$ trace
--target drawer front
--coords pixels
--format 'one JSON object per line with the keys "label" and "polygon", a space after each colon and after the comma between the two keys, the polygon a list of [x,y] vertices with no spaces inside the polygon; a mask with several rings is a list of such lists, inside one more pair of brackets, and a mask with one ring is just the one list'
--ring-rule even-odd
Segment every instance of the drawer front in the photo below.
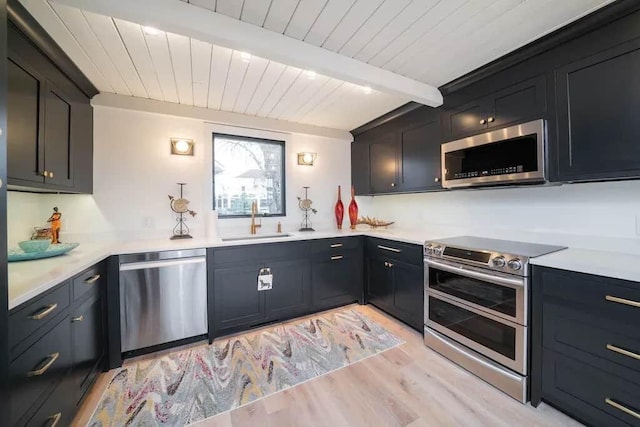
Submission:
{"label": "drawer front", "polygon": [[545,300],[549,298],[560,299],[573,303],[572,307],[592,313],[597,313],[599,317],[634,324],[640,324],[640,284],[638,283],[584,274],[544,268],[541,269],[543,288],[543,293]]}
{"label": "drawer front", "polygon": [[20,420],[32,405],[52,388],[62,378],[67,375],[71,366],[71,327],[70,317],[67,316],[48,332],[43,337],[10,363],[11,412],[12,424]]}
{"label": "drawer front", "polygon": [[391,258],[412,264],[419,265],[423,265],[423,249],[422,245],[413,244],[398,242],[390,240],[374,238],[367,238],[367,255],[370,257],[387,258]]}
{"label": "drawer front", "polygon": [[311,244],[312,253],[315,255],[316,254],[328,252],[330,253],[342,251],[359,248],[361,240],[359,237],[348,237],[346,238],[333,238],[327,239],[313,240]]}
{"label": "drawer front", "polygon": [[298,241],[294,242],[288,242],[268,244],[244,245],[225,248],[217,248],[213,249],[213,265],[234,264],[239,264],[251,262],[261,263],[276,259],[296,259],[308,257],[308,250],[309,246],[307,241]]}
{"label": "drawer front", "polygon": [[76,405],[73,399],[68,399],[73,391],[68,381],[62,381],[49,396],[26,424],[27,427],[36,427],[51,426],[62,427],[71,425],[75,414]]}
{"label": "drawer front", "polygon": [[545,302],[543,310],[543,345],[548,348],[583,361],[598,367],[614,375],[621,376],[640,385],[640,332],[636,324],[606,324],[607,328],[599,326],[598,319],[591,314],[585,313]]}
{"label": "drawer front", "polygon": [[94,293],[104,285],[106,279],[103,271],[102,264],[97,264],[74,278],[72,282],[73,294],[73,299],[75,302],[92,291]]}
{"label": "drawer front", "polygon": [[11,348],[33,334],[36,331],[44,326],[59,313],[69,306],[70,300],[69,283],[65,283],[56,289],[18,309],[11,312],[9,322],[9,342]]}
{"label": "drawer front", "polygon": [[558,406],[572,415],[591,424],[611,427],[616,426],[640,426],[640,386],[629,382],[625,379],[617,377],[593,367],[550,350],[545,349],[543,353],[543,398]]}

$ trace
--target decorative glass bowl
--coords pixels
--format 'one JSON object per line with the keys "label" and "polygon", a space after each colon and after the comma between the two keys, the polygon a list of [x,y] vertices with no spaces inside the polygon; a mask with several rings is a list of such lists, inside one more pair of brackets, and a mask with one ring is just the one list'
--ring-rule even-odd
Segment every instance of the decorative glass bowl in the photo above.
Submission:
{"label": "decorative glass bowl", "polygon": [[22,241],[18,243],[19,247],[26,253],[36,253],[43,252],[47,250],[51,244],[51,240],[40,239],[38,240],[32,240]]}

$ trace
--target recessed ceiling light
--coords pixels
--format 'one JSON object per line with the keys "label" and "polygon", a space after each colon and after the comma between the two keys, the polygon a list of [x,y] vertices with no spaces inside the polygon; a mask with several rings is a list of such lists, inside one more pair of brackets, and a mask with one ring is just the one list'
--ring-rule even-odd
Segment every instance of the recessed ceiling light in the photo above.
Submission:
{"label": "recessed ceiling light", "polygon": [[241,58],[243,62],[249,62],[251,60],[252,56],[252,55],[246,52],[241,52]]}
{"label": "recessed ceiling light", "polygon": [[316,72],[314,71],[309,70],[305,71],[306,74],[308,79],[313,80],[316,78]]}
{"label": "recessed ceiling light", "polygon": [[144,33],[152,36],[157,35],[161,32],[159,30],[153,27],[145,26],[143,28]]}
{"label": "recessed ceiling light", "polygon": [[363,93],[366,94],[371,94],[372,92],[372,88],[368,86],[364,86],[366,87],[362,87]]}

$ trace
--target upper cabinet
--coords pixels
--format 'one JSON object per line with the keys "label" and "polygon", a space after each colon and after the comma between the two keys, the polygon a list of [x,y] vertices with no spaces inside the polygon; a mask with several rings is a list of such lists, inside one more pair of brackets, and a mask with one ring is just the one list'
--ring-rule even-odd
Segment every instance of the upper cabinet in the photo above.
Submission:
{"label": "upper cabinet", "polygon": [[[54,191],[76,193],[92,193],[93,129],[93,113],[89,97],[80,87],[77,82],[61,71],[65,67],[54,61],[32,42],[26,34],[34,34],[41,31],[21,7],[14,2],[10,9],[10,16],[21,14],[15,25],[11,20],[8,29],[8,76],[7,129],[8,183],[11,188],[35,191]],[[40,43],[44,38],[39,35],[37,39]]]}
{"label": "upper cabinet", "polygon": [[447,141],[461,138],[493,129],[541,117],[546,111],[546,77],[542,75],[491,93],[491,94],[450,110],[443,114],[443,139]]}
{"label": "upper cabinet", "polygon": [[640,122],[637,117],[640,110],[640,39],[635,40],[595,54],[562,67],[555,70],[557,99],[558,135],[557,147],[558,167],[558,178],[563,181],[598,180],[612,178],[640,177]]}

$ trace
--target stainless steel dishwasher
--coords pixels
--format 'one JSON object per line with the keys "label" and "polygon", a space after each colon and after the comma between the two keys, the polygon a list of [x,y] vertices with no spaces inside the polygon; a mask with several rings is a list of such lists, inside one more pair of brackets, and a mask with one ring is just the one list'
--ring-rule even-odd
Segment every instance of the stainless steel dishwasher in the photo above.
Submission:
{"label": "stainless steel dishwasher", "polygon": [[192,249],[191,250],[171,251],[126,255],[120,256],[120,307],[122,352],[137,350],[203,335],[208,332],[207,306],[206,249]]}

